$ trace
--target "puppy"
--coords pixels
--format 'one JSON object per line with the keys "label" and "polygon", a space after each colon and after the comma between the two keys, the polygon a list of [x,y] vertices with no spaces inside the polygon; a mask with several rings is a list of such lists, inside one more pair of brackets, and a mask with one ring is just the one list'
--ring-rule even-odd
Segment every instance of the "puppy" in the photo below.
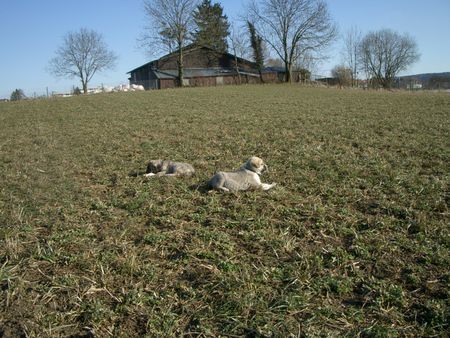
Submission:
{"label": "puppy", "polygon": [[262,183],[261,184],[260,175],[268,169],[266,165],[261,158],[255,157],[250,157],[247,161],[241,168],[233,172],[218,172],[209,180],[208,184],[210,188],[227,192],[232,191],[240,191],[252,189],[256,189],[269,190],[277,184],[275,183],[270,184]]}
{"label": "puppy", "polygon": [[146,174],[144,174],[145,177],[158,176],[192,176],[195,172],[193,166],[187,163],[181,162],[175,162],[168,160],[150,160],[147,166]]}

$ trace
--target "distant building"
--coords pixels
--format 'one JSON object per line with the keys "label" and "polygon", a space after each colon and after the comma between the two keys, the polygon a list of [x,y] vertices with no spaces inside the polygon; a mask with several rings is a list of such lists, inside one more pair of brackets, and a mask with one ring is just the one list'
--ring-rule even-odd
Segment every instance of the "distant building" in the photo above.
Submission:
{"label": "distant building", "polygon": [[324,77],[322,78],[317,78],[316,81],[327,85],[330,86],[338,86],[339,84],[339,79],[332,77]]}
{"label": "distant building", "polygon": [[[229,53],[218,52],[210,48],[192,44],[183,48],[184,71],[183,80],[183,85],[188,86],[210,86],[245,83],[259,83],[261,80],[255,63],[235,56]],[[166,55],[158,59],[145,64],[128,72],[130,85],[143,85],[145,89],[160,89],[176,87],[178,74],[177,63],[178,53],[174,52]],[[277,70],[267,69],[262,72],[263,81],[267,83],[280,82],[284,79],[284,72]]]}
{"label": "distant building", "polygon": [[402,77],[398,78],[395,80],[396,84],[397,87],[401,89],[414,90],[419,90],[423,88],[423,85],[421,81],[417,78],[410,76],[406,77]]}

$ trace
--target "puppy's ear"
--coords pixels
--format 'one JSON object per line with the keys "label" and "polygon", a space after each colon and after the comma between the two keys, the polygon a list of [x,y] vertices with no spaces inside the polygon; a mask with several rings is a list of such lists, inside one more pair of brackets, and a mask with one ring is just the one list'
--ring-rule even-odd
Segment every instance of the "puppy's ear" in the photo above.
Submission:
{"label": "puppy's ear", "polygon": [[253,157],[249,158],[248,159],[244,164],[245,165],[241,166],[248,170],[254,170],[255,167],[256,169],[256,167],[253,162]]}
{"label": "puppy's ear", "polygon": [[147,165],[146,173],[152,173],[154,169],[153,161],[149,161]]}
{"label": "puppy's ear", "polygon": [[162,161],[160,160],[150,160],[147,166],[147,173],[151,173],[152,172],[154,173],[159,171],[160,170]]}

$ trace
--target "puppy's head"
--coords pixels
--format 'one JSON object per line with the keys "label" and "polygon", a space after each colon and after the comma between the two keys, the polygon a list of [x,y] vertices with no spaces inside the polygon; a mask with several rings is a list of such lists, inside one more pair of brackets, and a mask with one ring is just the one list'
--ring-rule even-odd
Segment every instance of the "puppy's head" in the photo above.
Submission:
{"label": "puppy's head", "polygon": [[157,173],[161,171],[163,162],[162,160],[152,160],[148,163],[146,172],[149,173]]}
{"label": "puppy's head", "polygon": [[258,174],[259,175],[268,170],[268,168],[261,158],[257,157],[254,156],[254,157],[249,158],[245,164],[245,169],[252,171]]}

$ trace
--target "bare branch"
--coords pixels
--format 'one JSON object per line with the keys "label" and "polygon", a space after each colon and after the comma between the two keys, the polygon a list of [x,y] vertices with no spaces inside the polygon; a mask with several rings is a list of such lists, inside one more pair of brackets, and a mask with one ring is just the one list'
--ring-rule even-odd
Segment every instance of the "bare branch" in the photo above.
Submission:
{"label": "bare branch", "polygon": [[183,82],[183,52],[182,50],[191,39],[190,35],[195,25],[193,13],[197,5],[197,0],[144,0],[144,11],[149,24],[144,29],[144,31],[139,41],[141,45],[153,54],[163,51],[170,53],[174,51],[178,51],[178,75],[179,85],[181,86]]}
{"label": "bare branch", "polygon": [[381,85],[385,88],[390,88],[396,75],[418,60],[420,56],[418,50],[415,40],[408,35],[401,35],[389,29],[386,29],[375,32],[370,32],[363,38],[360,44],[360,51],[363,63],[369,74]]}
{"label": "bare branch", "polygon": [[350,70],[351,68],[352,85],[355,85],[358,76],[358,72],[362,65],[361,57],[360,52],[360,48],[362,36],[361,31],[356,27],[352,27],[347,31],[343,37],[344,46],[342,53],[346,65]]}
{"label": "bare branch", "polygon": [[305,54],[311,55],[311,53],[318,52],[330,44],[335,38],[337,34],[337,29],[329,14],[327,4],[322,0],[263,0],[258,3],[254,0],[250,0],[248,8],[250,20],[255,23],[258,32],[281,59],[285,65],[286,75],[286,81],[290,81],[292,66],[296,64]]}
{"label": "bare branch", "polygon": [[87,93],[87,86],[89,82],[97,72],[101,72],[113,68],[117,59],[117,55],[108,49],[101,35],[92,30],[83,28],[78,32],[69,32],[64,38],[63,44],[57,49],[55,57],[50,60],[48,69],[50,73],[57,77],[79,78],[82,83],[84,93]]}
{"label": "bare branch", "polygon": [[139,40],[140,45],[148,50],[153,54],[160,52],[173,52],[176,48],[185,46],[191,39],[190,33],[194,30],[195,24],[193,16],[194,11],[197,5],[198,0],[144,0],[144,12],[147,20],[147,24]]}

